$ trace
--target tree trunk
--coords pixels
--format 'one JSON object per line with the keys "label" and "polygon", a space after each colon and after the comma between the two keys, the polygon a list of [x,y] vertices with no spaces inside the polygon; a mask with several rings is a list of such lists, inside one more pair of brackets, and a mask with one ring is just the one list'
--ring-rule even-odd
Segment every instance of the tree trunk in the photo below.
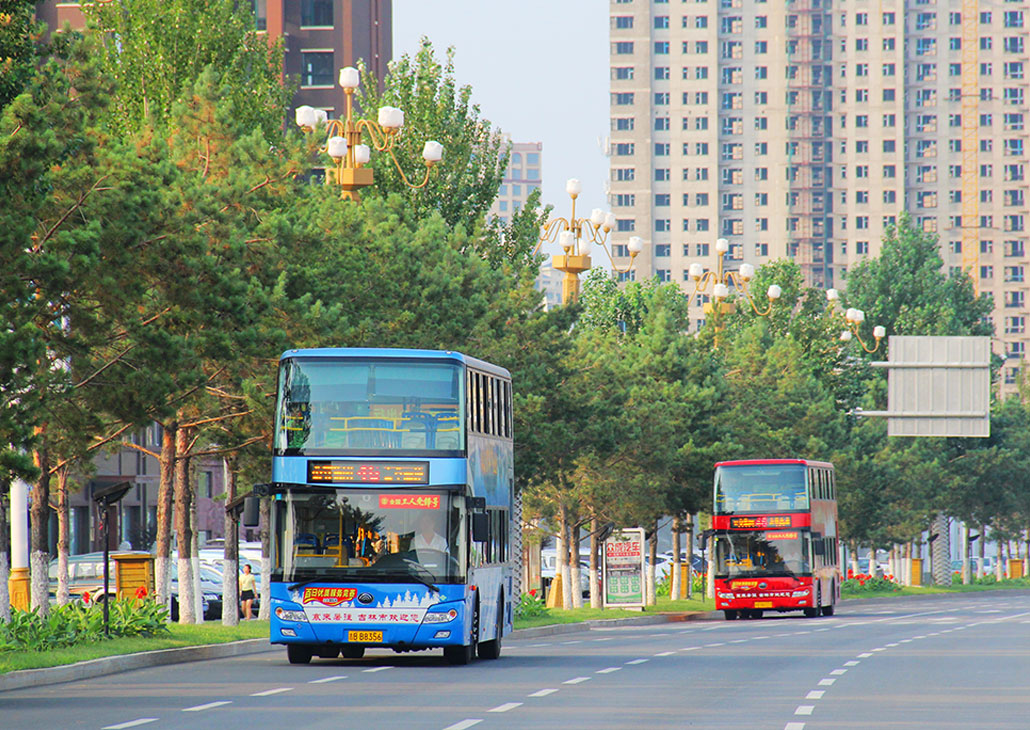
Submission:
{"label": "tree trunk", "polygon": [[849,548],[851,563],[851,571],[853,576],[857,576],[860,572],[858,557],[858,544],[856,540],[851,540],[849,543]]}
{"label": "tree trunk", "polygon": [[261,498],[260,503],[260,523],[259,532],[262,545],[261,588],[261,600],[258,617],[261,620],[270,620],[271,592],[270,588],[271,562],[270,557],[271,537],[270,533],[271,519],[271,508],[272,500],[268,498]]}
{"label": "tree trunk", "polygon": [[681,519],[678,515],[673,517],[672,524],[672,550],[673,554],[672,575],[670,583],[670,596],[671,600],[679,600],[682,598],[681,593],[681,559],[680,555],[681,545]]}
{"label": "tree trunk", "polygon": [[596,516],[591,520],[590,527],[591,530],[589,548],[590,553],[589,558],[590,602],[591,608],[599,609],[603,608],[603,604],[601,592],[599,586],[599,556],[600,542],[598,539],[599,521]]}
{"label": "tree trunk", "polygon": [[969,528],[967,524],[963,524],[962,535],[962,556],[961,581],[964,586],[970,584],[970,544],[969,540],[970,532]]}
{"label": "tree trunk", "polygon": [[[239,594],[238,583],[239,566],[238,555],[239,521],[226,509],[224,520],[223,590],[222,624],[226,626],[237,626],[239,622],[238,598]],[[226,505],[230,503],[236,498],[236,461],[234,457],[223,459],[223,467]]]}
{"label": "tree trunk", "polygon": [[656,519],[652,526],[651,536],[648,542],[648,563],[646,567],[646,596],[645,605],[656,605],[656,566],[657,550],[658,528],[658,520]]}
{"label": "tree trunk", "polygon": [[69,473],[69,467],[62,467],[57,473],[57,510],[58,528],[57,551],[57,576],[58,582],[56,596],[56,601],[59,606],[67,605],[70,601],[68,568],[69,548],[69,521],[70,511],[67,485]]}
{"label": "tree trunk", "polygon": [[694,515],[688,513],[685,528],[685,542],[688,567],[687,573],[688,577],[685,594],[688,600],[692,599],[693,595],[694,572],[693,565],[694,543],[694,532],[693,528],[694,522]]}
{"label": "tree trunk", "polygon": [[[192,580],[192,584],[194,588],[194,609],[198,624],[204,620],[203,599],[203,592],[201,588],[199,556],[199,526],[197,510],[198,501],[197,478],[195,463],[192,457],[188,455],[184,457],[186,464],[186,477],[188,481],[190,496],[190,514],[191,548],[190,556]],[[192,433],[187,435],[187,445],[183,447],[188,449],[188,440]]]}
{"label": "tree trunk", "polygon": [[41,472],[32,494],[30,511],[31,521],[30,558],[30,586],[31,608],[35,610],[42,616],[49,616],[49,579],[48,574],[50,557],[49,552],[49,517],[50,507],[49,500],[50,484],[49,463],[46,434],[44,430],[38,450],[33,455],[35,465]]}
{"label": "tree trunk", "polygon": [[933,529],[937,536],[932,545],[932,572],[934,584],[938,586],[946,586],[951,585],[950,540],[950,522],[948,516],[940,512],[934,522]]}
{"label": "tree trunk", "polygon": [[985,566],[987,531],[987,525],[983,523],[980,527],[980,534],[977,548],[978,552],[977,579],[982,579],[986,574]]}
{"label": "tree trunk", "polygon": [[[1024,530],[1023,573],[1023,577],[1026,578],[1030,577],[1030,530]],[[2,528],[2,524],[0,524],[0,528]]]}
{"label": "tree trunk", "polygon": [[162,425],[162,447],[159,459],[160,469],[160,477],[157,504],[156,525],[155,590],[157,602],[170,605],[170,561],[173,507],[174,477],[178,423],[173,421]]}
{"label": "tree trunk", "polygon": [[569,542],[571,534],[569,527],[569,518],[567,509],[564,503],[560,503],[559,508],[560,534],[560,544],[557,556],[558,568],[561,572],[562,604],[562,609],[572,609],[571,573],[569,563],[570,557]]}
{"label": "tree trunk", "polygon": [[996,543],[996,553],[995,576],[996,580],[1000,581],[1004,579],[1005,575],[1005,570],[1003,554],[1003,548],[1004,544],[1002,540],[998,540]]}
{"label": "tree trunk", "polygon": [[9,589],[10,567],[10,557],[11,553],[10,540],[9,499],[10,481],[0,482],[0,622],[9,622],[11,617],[11,610]]}
{"label": "tree trunk", "polygon": [[580,565],[580,552],[579,548],[580,534],[580,526],[578,523],[573,526],[573,544],[570,546],[572,550],[569,557],[571,569],[570,572],[572,576],[570,581],[573,585],[573,605],[574,609],[582,609],[583,605],[583,590],[579,587],[584,584],[580,573],[584,570]]}
{"label": "tree trunk", "polygon": [[176,434],[176,448],[177,456],[174,473],[174,494],[176,531],[178,554],[178,585],[179,624],[193,624],[198,622],[195,610],[191,555],[193,539],[190,521],[191,501],[191,491],[187,472],[188,468],[187,460],[183,457],[188,441],[187,429],[179,428]]}

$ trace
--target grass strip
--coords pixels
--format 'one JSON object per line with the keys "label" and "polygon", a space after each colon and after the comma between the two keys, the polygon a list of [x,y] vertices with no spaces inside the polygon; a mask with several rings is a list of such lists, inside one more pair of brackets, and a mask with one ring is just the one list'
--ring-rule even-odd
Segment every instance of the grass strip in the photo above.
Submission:
{"label": "grass strip", "polygon": [[29,669],[53,667],[106,657],[130,654],[138,652],[225,643],[247,639],[269,638],[269,622],[255,621],[242,622],[238,627],[227,627],[218,622],[190,625],[168,624],[169,634],[151,637],[123,637],[44,652],[34,651],[16,651],[0,652],[0,673]]}

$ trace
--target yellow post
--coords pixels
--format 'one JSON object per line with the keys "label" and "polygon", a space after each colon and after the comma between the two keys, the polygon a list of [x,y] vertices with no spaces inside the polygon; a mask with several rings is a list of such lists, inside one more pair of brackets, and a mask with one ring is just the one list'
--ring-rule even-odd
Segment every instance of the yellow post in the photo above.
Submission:
{"label": "yellow post", "polygon": [[911,561],[912,566],[911,569],[912,574],[911,577],[911,586],[921,586],[922,570],[922,558],[912,558]]}
{"label": "yellow post", "polygon": [[13,568],[10,572],[8,587],[11,607],[17,609],[25,611],[29,610],[30,602],[30,589],[29,568]]}
{"label": "yellow post", "polygon": [[549,591],[547,596],[546,603],[546,608],[563,608],[562,575],[557,571],[556,574],[550,585]]}
{"label": "yellow post", "polygon": [[1008,562],[1008,579],[1023,578],[1023,559],[1010,559]]}

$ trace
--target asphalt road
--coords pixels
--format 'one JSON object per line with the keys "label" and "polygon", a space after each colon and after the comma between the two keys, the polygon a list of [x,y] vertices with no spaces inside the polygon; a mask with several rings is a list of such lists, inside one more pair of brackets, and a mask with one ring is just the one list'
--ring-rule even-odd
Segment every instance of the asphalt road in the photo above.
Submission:
{"label": "asphalt road", "polygon": [[153,668],[59,685],[0,693],[0,730],[42,730],[51,728],[235,730],[331,728],[425,728],[435,730],[514,728],[770,728],[776,730],[813,730],[851,728],[1030,728],[1030,591],[986,593],[844,603],[833,617],[807,619],[792,613],[733,623],[720,620],[592,630],[543,638],[506,641],[502,658],[458,668],[445,664],[438,652],[400,655],[375,650],[362,660],[317,660],[306,666],[289,666],[282,648],[240,657]]}

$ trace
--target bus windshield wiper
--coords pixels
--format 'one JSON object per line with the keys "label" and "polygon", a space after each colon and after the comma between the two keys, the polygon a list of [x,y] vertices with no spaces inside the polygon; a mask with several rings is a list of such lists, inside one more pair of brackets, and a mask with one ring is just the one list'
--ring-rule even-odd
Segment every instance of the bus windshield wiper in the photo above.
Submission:
{"label": "bus windshield wiper", "polygon": [[[439,587],[433,584],[431,581],[421,577],[416,573],[409,573],[410,577],[426,586],[436,593],[440,593]],[[405,564],[422,571],[428,574],[431,579],[436,577],[426,567],[415,561],[405,558],[404,560]]]}

